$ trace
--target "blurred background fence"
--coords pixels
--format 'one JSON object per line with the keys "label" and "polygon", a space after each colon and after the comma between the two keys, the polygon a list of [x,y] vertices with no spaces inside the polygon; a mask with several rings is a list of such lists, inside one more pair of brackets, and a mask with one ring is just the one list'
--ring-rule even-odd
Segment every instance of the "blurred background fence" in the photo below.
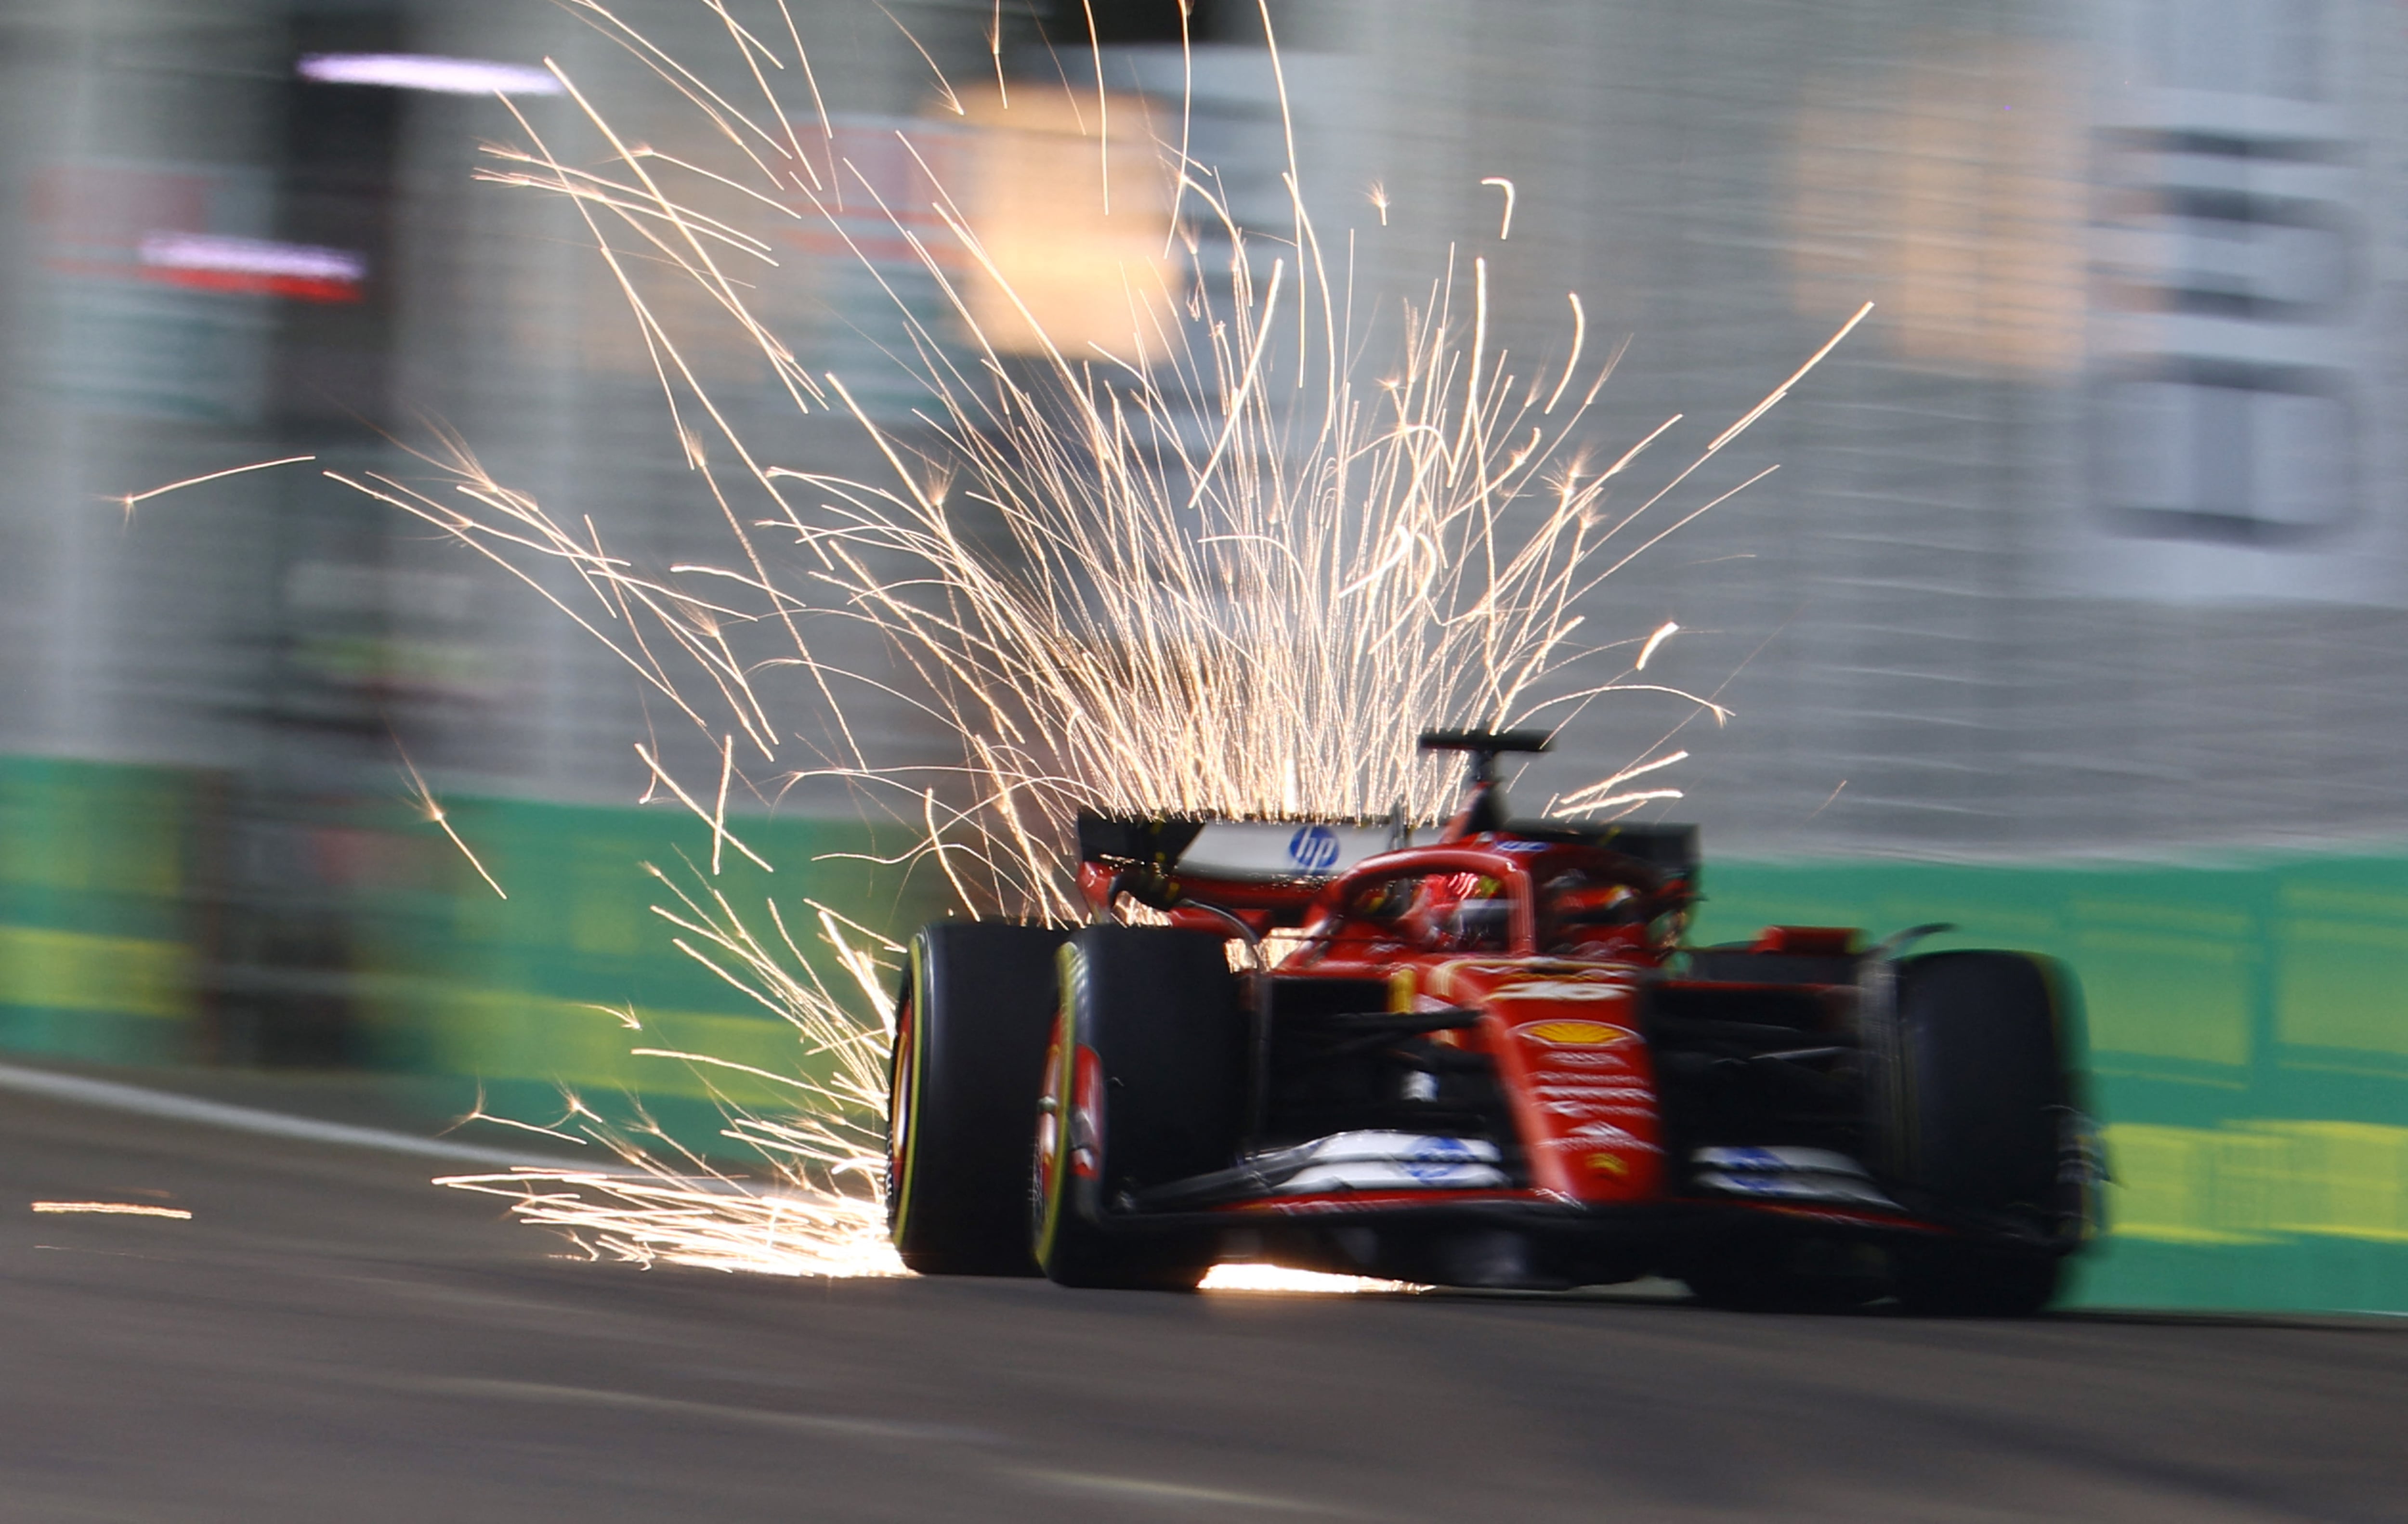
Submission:
{"label": "blurred background fence", "polygon": [[[1274,6],[1308,197],[1326,232],[1352,227],[1366,303],[1424,292],[1452,255],[1492,262],[1495,331],[1526,377],[1564,354],[1572,290],[1597,335],[1632,337],[1596,428],[1607,454],[1677,410],[1702,445],[1870,299],[1877,312],[1799,394],[1691,485],[1698,503],[1776,460],[1784,468],[1597,590],[1590,623],[1618,639],[1681,623],[1652,672],[1732,706],[1727,727],[1647,694],[1585,707],[1520,788],[1526,805],[1677,735],[1681,813],[1707,828],[1711,935],[1766,919],[1959,922],[1959,940],[2052,951],[2084,978],[2118,1229],[2086,1293],[2101,1302],[2408,1308],[2408,22],[2385,0],[1792,0],[1792,4],[1285,0]],[[572,124],[538,64],[555,58],[636,136],[660,132],[636,64],[567,8],[523,0],[7,0],[0,17],[0,1044],[88,1061],[370,1067],[438,1075],[530,1116],[562,1085],[639,1097],[681,1136],[710,1143],[715,1095],[769,1103],[775,1086],[627,1050],[695,1049],[781,1073],[805,1061],[785,1029],[673,947],[653,877],[708,858],[710,832],[679,806],[645,805],[638,738],[696,759],[609,656],[525,590],[316,471],[413,473],[409,449],[456,429],[495,476],[652,560],[714,551],[719,512],[683,463],[638,334],[572,211],[474,180],[480,143],[522,136],[494,86],[547,135]],[[1000,125],[969,82],[1082,78],[1085,7],[963,0],[791,0],[841,149],[906,193],[917,170],[880,147],[908,121],[1037,272],[1048,324],[1072,334],[1161,225],[1136,186],[1116,225],[1061,187],[1090,165],[1076,111]],[[1198,4],[1191,72],[1170,3],[1096,0],[1106,77],[1133,151],[1181,111],[1248,227],[1285,226],[1285,134],[1254,5]],[[867,256],[797,238],[760,300],[814,369],[842,372],[875,416],[909,427],[894,300],[936,309],[924,274],[873,236]],[[895,846],[839,789],[736,803],[776,877],[735,868],[717,881],[738,904],[820,902],[897,934],[942,898],[860,854]],[[620,12],[698,68],[733,67],[721,23],[699,5],[637,0]],[[863,468],[851,426],[769,421],[784,456],[831,473]],[[908,706],[862,691],[853,716],[896,757],[942,755]],[[501,901],[408,803],[404,748],[509,898]],[[122,506],[162,481],[303,453],[317,462]],[[744,361],[702,346],[695,362],[740,392]],[[931,63],[965,84],[960,115],[939,107]]]}

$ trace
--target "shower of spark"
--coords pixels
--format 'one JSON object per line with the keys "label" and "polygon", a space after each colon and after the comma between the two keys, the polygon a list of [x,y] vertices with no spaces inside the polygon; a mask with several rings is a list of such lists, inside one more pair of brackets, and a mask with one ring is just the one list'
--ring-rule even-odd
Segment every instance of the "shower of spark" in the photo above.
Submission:
{"label": "shower of spark", "polygon": [[498,898],[508,900],[507,892],[452,825],[448,815],[419,771],[396,741],[396,750],[410,781],[412,805],[428,822],[438,829]]}
{"label": "shower of spark", "polygon": [[147,1204],[108,1202],[76,1202],[36,1201],[30,1204],[30,1210],[36,1214],[128,1216],[163,1218],[174,1220],[190,1220],[194,1215],[190,1210]]}
{"label": "shower of spark", "polygon": [[127,523],[131,523],[136,507],[143,502],[219,480],[253,472],[314,462],[315,455],[299,455],[252,463],[226,469],[184,478],[141,491],[126,494],[111,499],[122,506]]}
{"label": "shower of spark", "polygon": [[[766,904],[767,934],[749,925],[724,895],[708,887],[690,888],[654,867],[669,903],[653,908],[674,930],[673,944],[752,1001],[795,1028],[810,1076],[776,1073],[700,1053],[637,1047],[638,1055],[687,1062],[704,1076],[730,1070],[793,1089],[794,1104],[775,1117],[757,1116],[722,1101],[729,1121],[722,1135],[767,1162],[768,1181],[722,1170],[640,1115],[632,1127],[606,1120],[571,1094],[561,1120],[547,1128],[479,1112],[472,1117],[603,1150],[613,1164],[441,1177],[437,1183],[507,1199],[515,1218],[562,1232],[591,1259],[801,1276],[856,1277],[906,1274],[885,1235],[883,1202],[885,1063],[893,1022],[888,996],[897,947],[827,907],[808,901],[820,956],[808,955],[774,903]],[[634,1031],[642,1031],[639,1014],[613,1012]]]}
{"label": "shower of spark", "polygon": [[[708,164],[629,142],[563,69],[550,67],[592,144],[557,150],[528,120],[483,178],[563,197],[579,212],[641,329],[690,470],[711,494],[731,539],[725,564],[650,568],[608,548],[588,518],[560,516],[486,474],[456,436],[426,453],[440,486],[377,475],[335,477],[421,518],[508,569],[609,648],[709,741],[717,779],[688,783],[640,747],[654,779],[712,827],[714,874],[724,845],[757,861],[725,809],[731,781],[756,793],[836,777],[925,831],[921,846],[969,912],[1076,918],[1062,849],[1078,809],[1434,819],[1447,805],[1447,769],[1414,748],[1423,727],[1555,725],[1604,694],[1674,693],[1719,721],[1725,711],[1641,673],[1676,626],[1624,640],[1584,630],[1585,597],[1599,580],[1764,473],[1701,504],[1667,501],[1804,375],[1803,369],[1635,505],[1608,505],[1613,482],[1678,417],[1609,460],[1587,453],[1588,414],[1622,350],[1590,357],[1580,298],[1564,364],[1526,378],[1492,340],[1491,263],[1450,259],[1419,304],[1390,312],[1352,290],[1357,234],[1327,240],[1307,212],[1288,130],[1288,224],[1273,236],[1240,226],[1217,172],[1160,143],[1177,278],[1152,293],[1131,281],[1124,340],[1073,350],[1050,337],[909,127],[895,135],[925,176],[924,205],[898,206],[838,147],[799,41],[746,30],[715,3],[750,93],[724,93],[594,0],[562,0],[686,98],[721,156]],[[756,942],[723,897],[669,881],[680,945],[796,1026],[836,1077],[798,1082],[795,1118],[729,1124],[786,1174],[780,1192],[665,1164],[644,1174],[463,1177],[452,1183],[514,1195],[520,1215],[570,1230],[596,1254],[812,1274],[874,1264],[887,1033],[882,951],[823,911],[819,932],[852,987],[838,997],[769,906],[776,935]],[[811,372],[756,310],[760,287],[780,278],[773,225],[801,224],[847,241],[863,207],[878,207],[941,293],[941,316],[897,306],[924,406],[909,431],[874,420],[842,375]],[[741,431],[648,292],[665,270],[688,282],[756,349],[777,391],[800,412],[849,415],[884,468],[858,480],[784,463]],[[892,765],[845,719],[842,690],[900,694],[959,741],[958,763],[918,771]],[[1564,812],[1615,814],[1679,792],[1619,785],[1680,759],[1656,756],[1558,798]],[[977,319],[980,281],[1036,331],[1037,358],[1011,363]],[[821,635],[867,627],[901,673],[844,671]],[[795,738],[794,703],[838,739],[833,753]],[[1100,65],[1094,104],[1105,186],[1114,182]],[[784,696],[760,686],[767,673],[801,678]]]}
{"label": "shower of spark", "polygon": [[1289,1294],[1332,1294],[1402,1293],[1426,1289],[1411,1283],[1344,1275],[1306,1271],[1260,1262],[1229,1262],[1215,1266],[1205,1277],[1199,1289],[1208,1291]]}
{"label": "shower of spark", "polygon": [[634,1172],[523,1169],[509,1174],[439,1177],[437,1184],[503,1197],[518,1220],[556,1230],[593,1260],[794,1276],[850,1278],[908,1275],[887,1237],[882,1204],[871,1198],[832,1190],[782,1188],[713,1172],[674,1175],[645,1150],[631,1147],[625,1156]]}

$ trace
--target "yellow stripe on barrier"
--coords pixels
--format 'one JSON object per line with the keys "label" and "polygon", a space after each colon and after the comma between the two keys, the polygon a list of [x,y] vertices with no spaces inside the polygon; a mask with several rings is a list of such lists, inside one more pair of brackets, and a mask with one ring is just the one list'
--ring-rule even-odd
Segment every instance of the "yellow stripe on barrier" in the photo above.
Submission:
{"label": "yellow stripe on barrier", "polygon": [[[545,996],[489,989],[452,992],[442,999],[436,1018],[440,1069],[493,1081],[531,1080],[570,1087],[697,1099],[723,1098],[748,1106],[799,1108],[809,1103],[807,1093],[795,1086],[748,1074],[732,1064],[801,1080],[827,1072],[827,1061],[809,1054],[795,1029],[767,1015],[757,1018],[635,1009],[641,1029],[633,1031],[612,1011]],[[672,1058],[636,1055],[636,1048],[702,1054],[721,1062],[696,1066]]]}
{"label": "yellow stripe on barrier", "polygon": [[2199,1245],[2264,1244],[2299,1236],[2330,1236],[2375,1242],[2408,1243],[2408,1128],[2360,1123],[2304,1120],[2254,1120],[2209,1130],[2121,1123],[2105,1129],[2110,1165],[2116,1178],[2110,1196],[2110,1231],[2121,1238]]}
{"label": "yellow stripe on barrier", "polygon": [[26,926],[0,926],[0,1004],[97,1012],[171,1019],[191,1017],[194,1007],[189,950],[178,942],[117,937]]}

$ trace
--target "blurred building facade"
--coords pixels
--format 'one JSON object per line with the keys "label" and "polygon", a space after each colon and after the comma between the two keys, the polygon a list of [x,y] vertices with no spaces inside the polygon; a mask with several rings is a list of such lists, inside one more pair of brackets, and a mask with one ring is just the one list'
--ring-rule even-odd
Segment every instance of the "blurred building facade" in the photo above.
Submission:
{"label": "blurred building facade", "polygon": [[[1864,300],[1880,304],[1867,324],[1706,483],[1707,495],[1771,460],[1783,470],[1684,533],[1598,600],[1677,619],[1694,632],[1665,653],[1683,683],[1719,691],[1739,713],[1729,731],[1696,744],[1684,783],[1711,837],[1740,852],[2150,853],[2206,845],[2397,838],[2408,802],[2390,760],[2403,723],[2401,469],[2401,29],[2385,7],[2331,3],[1941,6],[1872,2],[1787,7],[1363,7],[1340,27],[1369,56],[1363,109],[1397,207],[1427,207],[1419,256],[1495,219],[1494,174],[1522,187],[1511,243],[1493,247],[1524,355],[1561,347],[1566,288],[1634,345],[1608,401],[1627,434],[1678,410],[1706,438],[1769,390]],[[1628,719],[1599,709],[1585,717],[1595,749],[1629,750]]]}
{"label": "blurred building facade", "polygon": [[[1563,353],[1575,291],[1596,334],[1633,339],[1597,434],[1601,449],[1686,413],[1656,453],[1670,462],[1755,402],[1868,299],[1874,316],[1697,489],[1697,502],[1773,461],[1783,468],[1599,590],[1593,620],[1618,636],[1679,619],[1666,671],[1732,704],[1733,726],[1691,746],[1689,807],[1730,850],[2035,853],[2400,835],[2408,797],[2387,762],[2405,717],[2392,692],[2408,574],[2399,526],[2401,215],[2408,87],[2389,11],[2336,0],[2224,0],[2207,7],[1823,3],[1788,7],[1297,3],[1278,8],[1308,193],[1326,224],[1363,229],[1360,284],[1383,299],[1426,291],[1451,253],[1491,259],[1500,342],[1531,373]],[[606,100],[643,71],[624,49],[560,7],[390,3],[59,3],[9,8],[6,303],[9,655],[0,750],[247,769],[265,725],[366,732],[370,755],[394,728],[477,790],[598,803],[626,798],[642,716],[600,653],[536,603],[304,469],[239,480],[124,515],[106,500],[208,469],[304,452],[337,469],[389,467],[452,428],[497,477],[649,550],[710,536],[638,333],[566,207],[477,181],[480,144],[523,135],[494,97],[305,79],[304,55],[385,52],[562,64]],[[887,16],[838,0],[796,10],[846,150],[931,113],[937,77],[991,78],[987,7],[926,0]],[[1196,13],[1195,150],[1222,168],[1240,217],[1267,233],[1284,223],[1279,108],[1248,7]],[[808,249],[762,300],[874,394],[884,292],[852,261]],[[1158,6],[1099,7],[1116,82],[1171,107],[1183,79]],[[179,266],[174,239],[318,249],[340,267],[314,278]],[[1620,759],[1681,716],[1635,700],[1585,711],[1570,751]],[[651,0],[618,10],[672,52],[717,60],[726,36],[708,11]],[[1061,52],[1025,20],[995,50],[1033,79]],[[518,96],[535,132],[568,125],[561,97]],[[1511,238],[1499,238],[1498,177],[1518,188]],[[818,458],[856,448],[834,428],[801,447]]]}
{"label": "blurred building facade", "polygon": [[[1272,7],[1292,108],[1284,118],[1254,5],[1198,5],[1183,57],[1175,6],[1096,1],[1106,86],[1221,168],[1234,218],[1268,236],[1284,229],[1289,132],[1317,221],[1359,231],[1359,282],[1382,302],[1424,296],[1451,258],[1491,262],[1495,335],[1524,378],[1562,358],[1578,292],[1593,345],[1632,339],[1598,417],[1600,455],[1684,413],[1631,482],[1649,491],[1786,377],[1867,300],[1875,313],[1792,397],[1670,500],[1693,506],[1782,465],[1597,590],[1588,626],[1614,641],[1681,624],[1649,673],[1731,706],[1725,727],[1662,695],[1591,705],[1524,784],[1526,801],[1672,745],[1692,753],[1673,776],[1717,858],[2180,862],[2204,852],[2395,853],[2407,834],[2408,491],[2408,34],[2380,0],[1797,0],[1797,4],[1284,0]],[[714,986],[666,950],[631,863],[710,850],[691,819],[638,809],[647,736],[680,771],[715,767],[708,748],[534,591],[320,472],[425,477],[412,453],[457,436],[495,477],[651,563],[719,554],[724,526],[666,416],[644,339],[572,207],[477,179],[480,144],[570,131],[565,98],[311,80],[305,57],[382,55],[564,68],[597,99],[640,103],[652,76],[576,8],[520,0],[14,0],[0,22],[0,1035],[15,1045],[265,1061],[418,1061],[509,1078],[698,1088],[631,1071],[591,1007],[644,1003],[690,1023],[691,1042],[755,1052]],[[2015,918],[1975,889],[1940,890],[2126,992],[2093,1011],[2106,1068],[2184,1181],[2248,1105],[2365,1126],[2408,1121],[2408,1038],[2383,971],[2408,941],[2408,888],[2380,856],[2339,876],[2197,878]],[[1085,8],[948,0],[789,0],[841,152],[908,179],[889,147],[905,121],[991,181],[1042,157],[1034,136],[980,167],[985,83],[1093,79]],[[910,259],[797,243],[758,298],[814,369],[844,372],[878,417],[908,420],[896,299],[936,310]],[[863,842],[842,791],[802,787],[762,826],[792,864]],[[765,387],[746,423],[817,470],[874,470],[850,423],[794,418]],[[404,748],[505,869],[506,908],[406,805]],[[672,54],[737,66],[724,24],[701,4],[634,0],[614,9]],[[790,868],[780,893],[841,895],[874,921],[918,902],[888,881]],[[906,706],[860,693],[855,716],[900,756],[941,756]],[[2188,1185],[2165,1237],[2272,1231]],[[2316,1065],[2389,1076],[2319,1112],[2296,1089]],[[2334,1219],[2408,1235],[2408,1182]],[[1727,878],[1728,905],[1793,913],[1770,870]],[[305,454],[314,460],[125,505],[163,482]],[[674,140],[639,103],[613,112],[632,138]],[[1938,919],[1867,890],[1867,918]],[[739,392],[744,355],[694,352]]]}

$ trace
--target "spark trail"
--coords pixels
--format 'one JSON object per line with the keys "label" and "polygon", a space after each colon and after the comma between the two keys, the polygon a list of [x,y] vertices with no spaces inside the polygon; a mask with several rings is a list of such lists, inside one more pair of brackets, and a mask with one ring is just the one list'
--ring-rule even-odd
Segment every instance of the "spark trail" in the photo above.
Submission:
{"label": "spark trail", "polygon": [[[457,437],[426,451],[436,485],[380,474],[336,478],[417,516],[500,564],[605,645],[708,742],[718,778],[688,783],[641,747],[653,779],[711,826],[714,873],[725,846],[755,860],[725,808],[731,782],[759,793],[834,778],[924,833],[910,858],[935,862],[968,912],[1075,917],[1061,851],[1078,809],[1435,819],[1447,804],[1445,770],[1413,747],[1422,727],[1551,725],[1617,691],[1673,692],[1719,720],[1725,711],[1641,672],[1677,626],[1621,640],[1584,630],[1598,581],[1712,506],[1672,496],[1799,380],[1804,368],[1727,427],[1667,483],[1625,507],[1608,493],[1675,417],[1613,457],[1592,457],[1590,412],[1622,351],[1583,364],[1586,314],[1573,292],[1570,358],[1559,371],[1523,380],[1493,340],[1490,260],[1450,258],[1419,302],[1391,309],[1351,288],[1359,230],[1327,241],[1307,211],[1288,127],[1288,226],[1269,235],[1240,225],[1221,175],[1178,142],[1156,142],[1173,272],[1155,286],[1127,278],[1124,334],[1074,348],[1046,333],[978,219],[932,166],[946,117],[894,136],[920,171],[910,205],[840,150],[796,31],[749,30],[717,4],[738,87],[714,84],[594,0],[562,0],[682,99],[710,157],[633,144],[556,64],[579,140],[556,146],[524,118],[481,178],[572,205],[639,328],[686,462],[725,523],[724,563],[649,567],[485,473]],[[831,1081],[799,1081],[793,1118],[734,1118],[728,1129],[784,1172],[786,1193],[767,1196],[622,1137],[608,1140],[650,1176],[475,1177],[452,1183],[517,1194],[521,1215],[575,1232],[592,1253],[813,1273],[891,1262],[867,1248],[878,1214],[891,948],[824,916],[814,957],[785,932],[757,941],[724,897],[666,879],[681,946],[796,1027]],[[859,254],[865,207],[910,250],[940,299],[933,316],[896,300],[905,343],[894,355],[924,400],[906,428],[859,402],[861,377],[812,370],[756,309],[758,291],[781,278],[780,233],[804,227]],[[783,461],[736,425],[739,402],[703,381],[661,281],[680,282],[755,350],[774,393],[799,413],[849,416],[880,470],[850,477]],[[844,693],[898,698],[958,742],[957,762],[898,766],[846,718]],[[1563,796],[1570,809],[1612,812],[1679,794],[1619,785],[1680,760],[1646,758]],[[1090,101],[1104,191],[1115,182],[1101,64]],[[890,656],[883,669],[849,668],[828,654],[867,630]],[[1016,356],[979,316],[1008,311],[1035,336]],[[839,991],[809,971],[832,952],[849,987]],[[1025,82],[1003,98],[1026,111],[1044,93]]]}

